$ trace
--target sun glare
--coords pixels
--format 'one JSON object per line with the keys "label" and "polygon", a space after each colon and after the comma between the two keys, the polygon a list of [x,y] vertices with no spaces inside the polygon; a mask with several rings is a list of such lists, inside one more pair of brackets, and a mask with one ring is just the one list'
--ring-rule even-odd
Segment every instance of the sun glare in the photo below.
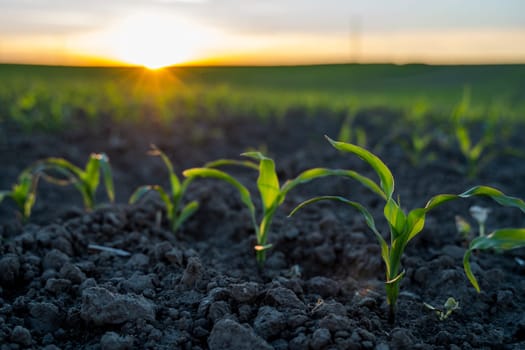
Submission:
{"label": "sun glare", "polygon": [[113,56],[117,59],[130,64],[142,65],[150,69],[157,69],[171,65],[188,62],[195,58],[198,53],[199,47],[202,47],[207,39],[206,33],[194,23],[170,15],[156,14],[136,14],[128,17],[120,21],[112,27],[107,35],[112,45]]}

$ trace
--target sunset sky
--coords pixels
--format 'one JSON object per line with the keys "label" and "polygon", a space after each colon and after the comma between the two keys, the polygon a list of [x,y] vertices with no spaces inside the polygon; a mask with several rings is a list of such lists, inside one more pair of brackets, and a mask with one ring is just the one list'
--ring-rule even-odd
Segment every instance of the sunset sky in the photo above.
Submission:
{"label": "sunset sky", "polygon": [[378,0],[372,1],[314,0],[127,0],[0,0],[0,62],[78,65],[109,64],[135,64],[156,67],[174,64],[197,63],[220,64],[301,64],[342,62],[447,63],[525,63],[525,0],[444,0],[435,2],[418,0]]}

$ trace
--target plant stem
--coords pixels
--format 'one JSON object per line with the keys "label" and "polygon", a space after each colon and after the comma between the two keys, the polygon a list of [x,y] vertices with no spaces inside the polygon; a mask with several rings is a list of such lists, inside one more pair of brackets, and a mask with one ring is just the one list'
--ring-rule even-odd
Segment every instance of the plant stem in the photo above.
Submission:
{"label": "plant stem", "polygon": [[388,320],[389,324],[394,325],[395,321],[395,305],[391,304],[389,306],[389,313]]}

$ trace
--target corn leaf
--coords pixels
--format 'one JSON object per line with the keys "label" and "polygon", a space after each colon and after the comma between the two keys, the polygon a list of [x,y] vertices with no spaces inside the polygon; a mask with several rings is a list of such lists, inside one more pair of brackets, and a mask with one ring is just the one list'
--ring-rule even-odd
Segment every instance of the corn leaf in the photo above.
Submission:
{"label": "corn leaf", "polygon": [[24,203],[23,204],[23,217],[24,219],[28,219],[30,217],[32,209],[36,201],[36,195],[34,191],[33,191],[29,193]]}
{"label": "corn leaf", "polygon": [[391,172],[387,166],[375,155],[363,148],[349,143],[339,142],[333,140],[327,136],[325,136],[330,143],[337,149],[341,151],[352,153],[356,155],[363,160],[369,164],[376,172],[380,179],[380,185],[384,192],[387,198],[391,197],[394,191],[394,179]]}
{"label": "corn leaf", "polygon": [[407,236],[408,234],[407,242],[409,241],[419,233],[421,232],[424,227],[425,223],[425,218],[427,210],[424,208],[416,208],[409,212],[407,216],[407,221],[406,225],[407,229]]}
{"label": "corn leaf", "polygon": [[153,185],[152,187],[151,185],[151,190],[156,191],[159,195],[161,199],[164,203],[166,207],[167,217],[170,222],[172,222],[175,218],[176,214],[174,211],[174,205],[169,195],[162,187],[157,185]]}
{"label": "corn leaf", "polygon": [[456,128],[456,137],[458,141],[460,148],[461,152],[465,155],[469,155],[471,148],[471,142],[467,129],[462,125],[457,125]]}
{"label": "corn leaf", "polygon": [[64,159],[51,157],[44,160],[37,165],[37,169],[49,167],[58,171],[65,175],[69,174],[68,178],[72,175],[77,178],[81,178],[84,172],[83,170]]}
{"label": "corn leaf", "polygon": [[276,173],[274,161],[259,152],[247,152],[240,155],[250,157],[259,160],[259,176],[257,181],[258,189],[260,193],[263,205],[264,211],[265,212],[269,211],[273,206],[277,204],[280,193],[280,184]]}
{"label": "corn leaf", "polygon": [[462,198],[466,198],[474,196],[488,196],[501,205],[509,207],[514,207],[519,209],[525,213],[525,203],[522,199],[505,195],[504,193],[492,187],[486,186],[476,186],[458,195],[458,196]]}
{"label": "corn leaf", "polygon": [[470,258],[472,251],[477,249],[482,250],[492,249],[503,250],[507,250],[525,247],[525,228],[518,229],[508,228],[497,230],[486,236],[478,237],[471,241],[469,248],[465,253],[463,260],[464,270],[469,280],[476,290],[480,293],[480,288],[478,282],[471,269]]}
{"label": "corn leaf", "polygon": [[101,155],[97,154],[91,154],[87,164],[85,170],[79,177],[83,183],[84,182],[90,190],[90,192],[94,192],[94,191],[98,186],[100,178],[100,174],[99,172]]}
{"label": "corn leaf", "polygon": [[181,225],[190,217],[195,213],[199,206],[199,205],[197,201],[193,201],[189,203],[181,210],[181,211],[174,223],[172,229],[174,232],[178,230]]}
{"label": "corn leaf", "polygon": [[111,168],[110,166],[109,159],[106,154],[101,154],[101,157],[99,158],[100,166],[102,173],[104,184],[106,188],[106,192],[111,202],[113,202],[115,197],[114,190],[113,178]]}
{"label": "corn leaf", "polygon": [[271,209],[276,201],[280,193],[280,187],[278,178],[275,169],[275,165],[273,160],[269,159],[264,159],[260,161],[260,165],[259,176],[257,182],[258,188],[260,193],[264,208],[265,212]]}
{"label": "corn leaf", "polygon": [[180,192],[180,188],[181,186],[179,178],[177,176],[174,171],[173,165],[168,156],[162,151],[156,147],[157,146],[152,145],[153,152],[151,154],[160,156],[164,163],[168,171],[169,175],[169,179],[172,192],[173,195]]}
{"label": "corn leaf", "polygon": [[442,194],[432,197],[427,203],[424,208],[418,208],[411,211],[408,216],[408,221],[409,233],[408,239],[409,241],[417,235],[423,228],[426,214],[432,209],[445,203],[453,200],[475,196],[486,196],[491,198],[498,203],[504,206],[513,207],[517,208],[525,212],[525,202],[519,198],[507,196],[502,192],[494,188],[487,186],[476,186],[458,195],[450,194]]}
{"label": "corn leaf", "polygon": [[193,169],[188,169],[183,172],[183,176],[190,178],[200,177],[203,178],[213,178],[222,180],[230,184],[236,188],[239,192],[242,201],[248,208],[252,216],[252,218],[255,222],[255,208],[251,198],[251,196],[247,188],[231,176],[219,170],[210,168],[191,168]]}
{"label": "corn leaf", "polygon": [[387,202],[384,208],[384,215],[388,222],[390,226],[393,236],[393,240],[397,239],[401,235],[403,234],[407,223],[407,219],[405,214],[396,202],[396,201],[391,198],[388,198]]}
{"label": "corn leaf", "polygon": [[241,166],[249,168],[256,170],[259,170],[259,166],[258,164],[251,161],[247,161],[247,160],[244,161],[228,159],[219,159],[214,161],[206,163],[203,167],[210,168],[215,168],[223,166]]}
{"label": "corn leaf", "polygon": [[153,190],[152,186],[148,185],[144,186],[141,186],[135,190],[129,199],[129,204],[133,204],[135,203],[143,197],[148,192]]}

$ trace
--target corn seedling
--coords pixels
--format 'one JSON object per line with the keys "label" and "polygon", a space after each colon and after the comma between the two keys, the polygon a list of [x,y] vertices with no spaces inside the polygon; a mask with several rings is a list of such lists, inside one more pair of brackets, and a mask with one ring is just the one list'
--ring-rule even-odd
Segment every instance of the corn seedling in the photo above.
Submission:
{"label": "corn seedling", "polygon": [[427,303],[423,303],[425,307],[435,312],[441,322],[447,319],[454,311],[459,309],[459,304],[453,297],[449,297],[444,304],[442,308],[435,307]]}
{"label": "corn seedling", "polygon": [[486,250],[491,249],[499,251],[514,249],[525,247],[525,228],[518,229],[514,228],[505,228],[494,231],[488,235],[484,236],[480,236],[472,240],[467,250],[464,255],[463,262],[465,272],[469,280],[477,291],[480,292],[479,284],[471,269],[470,260],[470,256],[474,250]]}
{"label": "corn seedling", "polygon": [[431,153],[427,153],[428,148],[433,140],[433,135],[429,133],[425,133],[414,132],[406,139],[402,139],[400,142],[401,147],[408,158],[412,166],[416,167],[420,167],[430,162],[435,159],[435,154]]}
{"label": "corn seedling", "polygon": [[195,213],[199,206],[195,200],[182,207],[182,198],[186,192],[186,190],[192,179],[187,178],[181,182],[175,173],[172,163],[165,153],[160,150],[155,146],[152,146],[151,155],[160,156],[168,170],[170,186],[170,192],[167,192],[162,186],[156,185],[152,185],[142,186],[136,189],[129,199],[129,203],[132,204],[139,200],[147,193],[151,191],[157,192],[166,207],[167,216],[172,231],[176,232],[185,221]]}
{"label": "corn seedling", "polygon": [[14,184],[11,190],[7,191],[0,191],[0,203],[6,198],[11,198],[17,206],[23,222],[26,222],[29,218],[36,199],[36,189],[38,181],[38,174],[31,174],[31,169],[26,169],[18,176],[18,183]]}
{"label": "corn seedling", "polygon": [[475,178],[479,171],[495,158],[497,154],[496,150],[489,150],[489,148],[495,144],[495,127],[490,120],[481,136],[477,142],[474,141],[463,117],[467,114],[470,104],[470,89],[465,89],[461,100],[454,109],[452,114],[452,118],[454,125],[454,133],[459,146],[459,149],[466,161],[464,172],[469,179]]}
{"label": "corn seedling", "polygon": [[[373,216],[363,205],[340,196],[322,196],[313,198],[303,202],[292,211],[290,215],[292,215],[305,206],[323,200],[332,200],[344,203],[359,211],[363,216],[368,226],[373,232],[381,247],[381,256],[386,266],[386,292],[389,309],[390,321],[394,323],[395,310],[400,288],[400,283],[405,273],[401,266],[401,259],[407,244],[423,230],[425,223],[425,215],[432,209],[448,201],[476,196],[488,196],[498,203],[504,206],[516,207],[525,212],[525,202],[520,199],[507,196],[498,190],[487,186],[476,186],[460,194],[442,194],[432,197],[423,208],[416,208],[407,213],[401,208],[399,199],[395,200],[393,196],[394,190],[394,179],[390,170],[376,155],[356,145],[335,141],[327,137],[328,141],[338,150],[356,155],[371,166],[380,179],[379,185],[381,197],[385,199],[384,216],[388,224],[390,232],[390,245],[386,241],[376,227]],[[505,236],[509,234],[505,232],[501,233]]]}
{"label": "corn seedling", "polygon": [[[281,186],[276,171],[274,161],[259,152],[250,152],[241,154],[258,162],[222,159],[209,163],[204,167],[185,170],[183,174],[188,178],[213,178],[225,181],[235,187],[238,191],[242,201],[248,209],[256,236],[256,243],[255,248],[257,261],[262,266],[266,258],[266,251],[271,248],[272,244],[268,243],[268,233],[276,210],[283,202],[288,192],[298,185],[319,178],[332,175],[343,176],[354,178],[373,191],[378,193],[382,190],[371,180],[353,171],[335,169],[315,168],[304,171],[295,178],[287,181]],[[257,183],[262,205],[262,214],[260,220],[257,220],[256,209],[249,190],[236,179],[227,173],[215,168],[229,165],[237,165],[257,170],[259,174]]]}
{"label": "corn seedling", "polygon": [[456,229],[461,238],[465,241],[468,241],[471,230],[471,227],[468,221],[463,218],[462,216],[456,215],[455,218]]}
{"label": "corn seedling", "polygon": [[343,121],[339,133],[338,139],[345,142],[354,143],[362,147],[366,147],[367,142],[367,138],[366,131],[361,127],[355,127],[354,122],[356,114],[351,112],[350,111]]}
{"label": "corn seedling", "polygon": [[[96,202],[95,198],[100,179],[101,172],[105,186],[107,195],[112,203],[114,199],[114,189],[111,169],[107,155],[103,153],[98,154],[92,153],[84,169],[76,166],[70,162],[62,158],[48,158],[38,162],[33,166],[34,171],[41,173],[44,179],[52,183],[59,185],[66,185],[73,184],[82,195],[84,206],[87,210],[93,210]],[[55,177],[55,172],[61,177]],[[54,175],[48,174],[50,170]]]}

